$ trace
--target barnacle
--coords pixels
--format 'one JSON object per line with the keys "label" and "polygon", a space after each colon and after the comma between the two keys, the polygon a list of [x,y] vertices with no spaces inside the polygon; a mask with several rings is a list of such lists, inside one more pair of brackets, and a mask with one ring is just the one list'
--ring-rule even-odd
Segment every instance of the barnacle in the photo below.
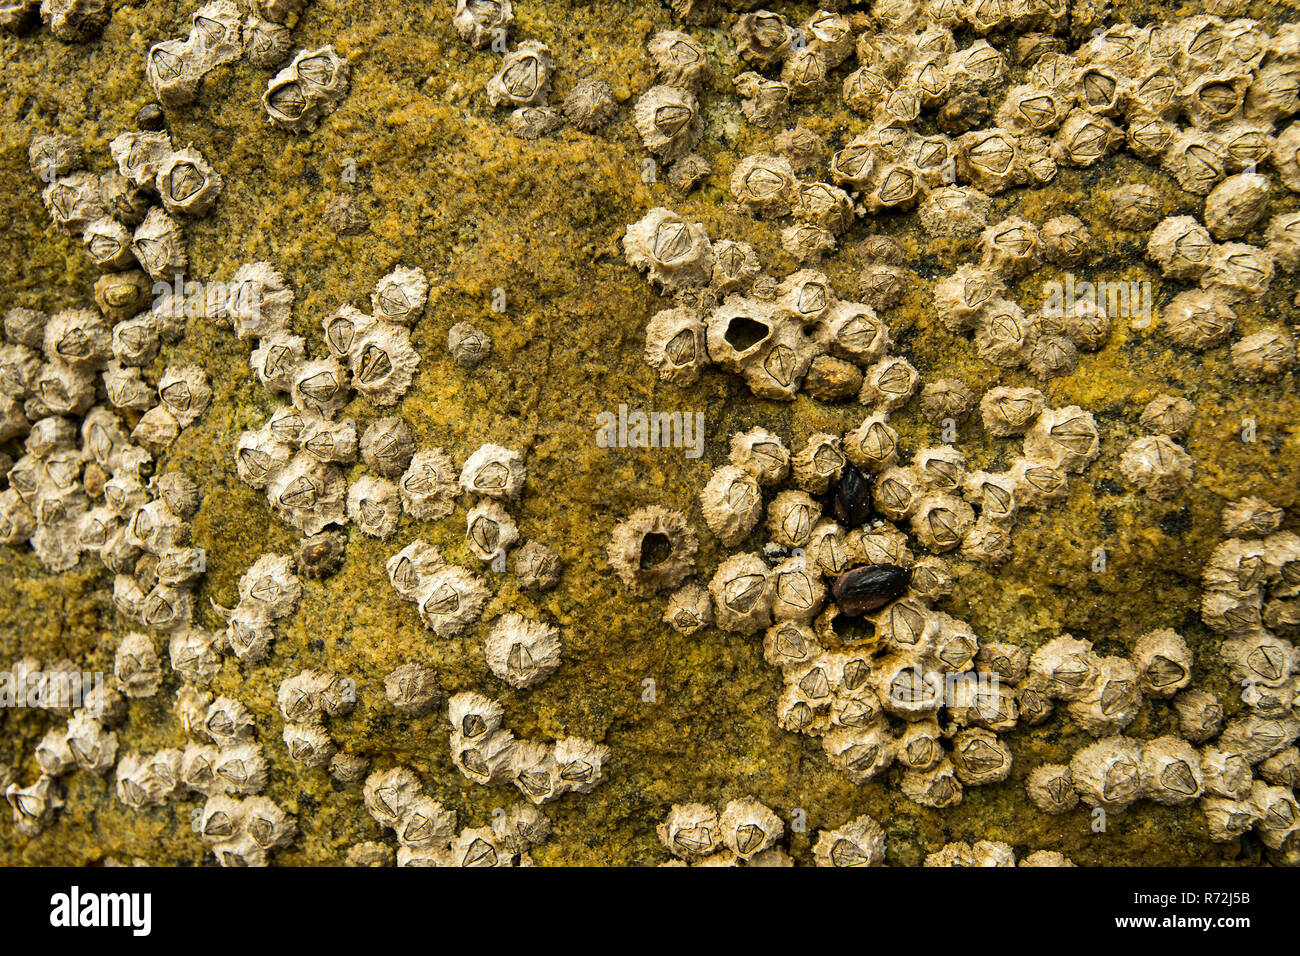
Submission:
{"label": "barnacle", "polygon": [[501,67],[488,83],[486,89],[490,105],[536,106],[544,105],[550,89],[551,77],[554,66],[547,46],[537,41],[528,41],[521,44],[502,59]]}
{"label": "barnacle", "polygon": [[492,672],[515,687],[531,687],[543,681],[558,667],[562,648],[558,630],[552,626],[512,613],[499,618],[485,640],[485,657]]}

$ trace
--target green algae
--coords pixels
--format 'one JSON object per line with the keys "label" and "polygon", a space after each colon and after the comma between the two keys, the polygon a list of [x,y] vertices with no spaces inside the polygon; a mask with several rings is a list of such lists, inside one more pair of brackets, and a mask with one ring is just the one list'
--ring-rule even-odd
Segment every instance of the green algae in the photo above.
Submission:
{"label": "green algae", "polygon": [[[383,701],[382,677],[407,660],[434,667],[447,693],[476,688],[503,701],[507,726],[523,737],[591,736],[613,748],[609,779],[593,792],[547,804],[555,835],[533,854],[540,864],[653,864],[667,858],[653,832],[670,803],[754,795],[788,820],[802,807],[808,830],[789,835],[793,856],[806,863],[815,831],[870,812],[887,830],[890,862],[913,864],[948,840],[1002,839],[1018,848],[1059,850],[1081,864],[1255,862],[1258,853],[1208,842],[1199,810],[1136,804],[1095,835],[1086,809],[1048,818],[1024,798],[1023,779],[1040,762],[1064,760],[1088,739],[1059,712],[1041,726],[1005,733],[1016,760],[1008,782],[967,789],[959,807],[930,811],[902,797],[897,768],[860,787],[831,770],[818,742],[775,726],[779,674],[762,660],[760,641],[710,629],[685,638],[659,622],[663,601],[630,598],[610,572],[603,550],[615,523],[650,502],[684,509],[702,532],[695,495],[737,431],[761,423],[797,445],[814,431],[851,429],[863,418],[861,406],[756,400],[737,379],[712,370],[687,389],[662,383],[641,359],[644,321],[664,304],[624,262],[619,242],[625,225],[663,204],[723,235],[751,242],[773,275],[795,269],[773,226],[734,213],[726,186],[733,164],[772,135],[745,125],[727,85],[739,66],[722,30],[698,29],[715,60],[702,151],[715,170],[702,188],[684,198],[665,181],[644,182],[644,156],[625,110],[595,136],[569,131],[535,143],[512,138],[482,93],[496,58],[459,43],[449,25],[450,3],[398,8],[314,0],[294,35],[303,48],[331,43],[353,63],[352,93],[314,135],[295,137],[269,129],[258,101],[268,75],[241,62],[211,74],[197,103],[167,114],[173,141],[201,149],[226,180],[214,214],[187,226],[191,279],[228,279],[242,262],[268,258],[297,290],[293,329],[321,351],[320,320],[344,300],[365,307],[375,280],[401,262],[430,273],[430,306],[412,336],[423,362],[400,410],[423,445],[441,445],[460,461],[485,440],[528,450],[529,485],[515,512],[522,536],[540,538],[565,561],[560,587],[541,596],[519,592],[512,575],[486,571],[496,592],[481,622],[457,639],[437,640],[387,583],[384,560],[416,536],[475,567],[463,541],[463,508],[441,523],[402,522],[396,539],[381,544],[349,528],[346,562],[334,577],[305,582],[298,612],[280,624],[270,660],[251,667],[227,658],[212,691],[237,696],[253,711],[271,769],[266,795],[297,817],[300,835],[275,864],[339,864],[351,843],[385,837],[362,806],[360,792],[287,760],[274,693],[281,680],[306,666],[351,675],[359,685],[357,710],[327,724],[340,749],[416,770],[428,792],[477,826],[518,794],[471,785],[450,763],[445,716],[399,717]],[[1293,379],[1247,384],[1232,376],[1225,347],[1200,355],[1174,349],[1157,333],[1116,322],[1106,348],[1043,387],[1050,405],[1079,404],[1096,414],[1103,451],[1062,505],[1017,521],[1012,561],[995,571],[957,562],[957,592],[942,606],[988,638],[1038,645],[1066,630],[1119,654],[1150,628],[1177,627],[1196,651],[1196,681],[1239,707],[1199,613],[1199,569],[1217,541],[1223,501],[1248,493],[1296,506],[1300,398]],[[150,44],[186,31],[190,4],[152,2],[119,7],[100,41],[67,47],[44,33],[0,37],[0,182],[9,252],[0,262],[0,308],[88,305],[95,276],[79,242],[50,226],[25,160],[31,135],[59,130],[82,140],[92,169],[109,166],[107,144],[152,97],[141,71]],[[153,381],[166,365],[199,363],[213,380],[213,404],[159,463],[199,479],[204,499],[193,528],[210,568],[196,596],[201,623],[216,628],[243,572],[263,551],[291,552],[298,535],[270,514],[263,495],[237,481],[230,452],[241,430],[261,424],[276,404],[249,372],[247,345],[200,316],[145,372]],[[28,654],[110,673],[117,637],[133,628],[110,605],[111,574],[89,558],[66,574],[47,573],[27,548],[0,551],[0,661]],[[197,795],[136,813],[117,801],[110,779],[74,772],[57,822],[30,841],[0,822],[0,864],[91,864],[138,857],[155,864],[211,865],[212,857],[190,826]],[[959,377],[975,388],[1032,382],[977,360],[972,342],[950,335],[933,316],[926,283],[975,255],[970,241],[930,242],[911,215],[863,219],[822,267],[842,297],[853,298],[862,261],[855,239],[874,232],[896,237],[915,272],[903,303],[887,313],[896,347],[926,377]],[[515,38],[546,41],[559,65],[553,103],[586,76],[605,78],[625,104],[654,81],[643,42],[672,21],[659,3],[563,4],[531,0],[516,5]],[[1051,186],[995,196],[993,216],[1077,214],[1094,234],[1097,275],[1151,282],[1157,304],[1172,292],[1144,261],[1142,237],[1109,227],[1105,188],[1133,178],[1156,186],[1170,211],[1199,212],[1201,204],[1161,173],[1123,155],[1086,170],[1063,170]],[[1116,465],[1146,402],[1164,390],[1193,400],[1198,415],[1186,445],[1198,468],[1193,492],[1173,502],[1153,502],[1124,490]],[[487,672],[481,641],[495,616],[513,610],[554,620],[564,632],[565,659],[557,674],[530,692],[512,690]],[[594,439],[596,416],[624,404],[639,409],[704,411],[709,440],[699,461],[672,450],[599,449]],[[149,751],[185,740],[169,705],[179,682],[166,666],[162,692],[133,702],[118,735],[124,750]],[[56,717],[12,710],[1,715],[0,759],[34,780],[33,748]],[[1243,309],[1236,336],[1293,319],[1296,278],[1278,274],[1267,297]],[[473,373],[457,368],[445,351],[447,329],[468,318],[492,334],[494,355]],[[866,126],[831,97],[807,110],[808,124],[836,145]],[[1002,464],[1019,449],[966,424],[958,444],[979,466]],[[328,205],[351,197],[371,222],[360,236],[339,236],[325,223]],[[1170,706],[1147,700],[1128,734],[1142,739],[1174,729]],[[891,419],[908,451],[939,441],[911,406]],[[698,566],[705,578],[725,552],[704,532]],[[342,413],[362,429],[382,413],[358,398]],[[1133,17],[1176,16],[1178,4],[1135,4]],[[1036,302],[1049,268],[1016,289],[1021,302]],[[1273,23],[1292,15],[1263,5],[1251,13]],[[1090,571],[1096,547],[1107,549],[1106,572]],[[1244,418],[1255,420],[1256,442],[1240,441]],[[490,309],[495,288],[506,290],[505,314]],[[790,4],[792,19],[815,8]]]}

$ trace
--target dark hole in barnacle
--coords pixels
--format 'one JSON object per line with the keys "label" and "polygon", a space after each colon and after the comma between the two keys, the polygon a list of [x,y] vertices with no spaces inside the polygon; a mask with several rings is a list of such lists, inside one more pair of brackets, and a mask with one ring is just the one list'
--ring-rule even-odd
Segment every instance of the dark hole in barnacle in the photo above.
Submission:
{"label": "dark hole in barnacle", "polygon": [[871,621],[863,617],[850,617],[843,614],[836,614],[831,622],[831,631],[844,643],[857,643],[872,639],[875,635],[875,628]]}
{"label": "dark hole in barnacle", "polygon": [[663,563],[671,555],[671,545],[667,536],[659,533],[652,532],[647,534],[642,538],[640,552],[640,567],[644,570],[649,570]]}
{"label": "dark hole in barnacle", "polygon": [[729,321],[725,336],[726,341],[738,352],[745,352],[762,342],[770,333],[769,327],[762,322],[743,316],[739,316]]}

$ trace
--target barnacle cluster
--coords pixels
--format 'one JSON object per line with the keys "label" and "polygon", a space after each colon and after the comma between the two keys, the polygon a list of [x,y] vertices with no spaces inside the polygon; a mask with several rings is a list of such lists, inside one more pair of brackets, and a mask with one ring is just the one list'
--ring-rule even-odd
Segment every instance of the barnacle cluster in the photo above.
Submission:
{"label": "barnacle cluster", "polygon": [[775,812],[750,795],[729,802],[719,811],[703,803],[674,804],[656,830],[662,844],[676,859],[675,864],[710,867],[746,865],[757,866],[794,866],[793,861],[785,849],[777,844],[785,836],[785,824]]}
{"label": "barnacle cluster", "polygon": [[[1045,686],[1027,679],[1029,652],[1007,643],[982,644],[967,624],[932,606],[952,593],[953,570],[940,554],[957,550],[964,559],[995,565],[1011,556],[1011,527],[1018,512],[1064,498],[1070,473],[1082,472],[1098,453],[1099,438],[1091,416],[1078,409],[1045,409],[1039,393],[1005,397],[1012,416],[1024,434],[1024,454],[1005,472],[970,471],[964,454],[950,444],[920,449],[907,466],[899,463],[897,435],[888,424],[888,405],[845,435],[816,434],[792,455],[778,436],[761,427],[733,436],[730,462],[715,469],[699,496],[703,521],[724,547],[742,546],[760,526],[768,541],[761,550],[735,553],[719,564],[707,587],[688,582],[671,596],[663,620],[685,634],[709,624],[744,634],[763,633],[763,656],[782,671],[785,687],[776,706],[782,728],[820,738],[833,767],[862,784],[898,761],[904,766],[903,793],[928,806],[951,806],[961,800],[962,786],[998,782],[1010,773],[1011,753],[995,734],[1013,728],[1021,717],[1037,723],[1050,712]],[[647,507],[616,528],[608,551],[612,565],[629,588],[645,596],[678,586],[693,572],[697,541],[685,514]],[[846,622],[866,614],[873,627],[869,639],[845,631]],[[779,488],[792,477],[794,487],[779,491],[765,505],[764,490]],[[928,553],[917,560],[915,546]]]}
{"label": "barnacle cluster", "polygon": [[453,763],[468,780],[481,785],[492,786],[512,784],[535,804],[541,804],[570,793],[588,794],[605,778],[610,749],[603,744],[585,738],[570,736],[546,742],[520,738],[502,725],[505,710],[499,702],[477,692],[467,691],[453,696],[448,702],[448,719],[451,725],[450,748]]}
{"label": "barnacle cluster", "polygon": [[[533,806],[520,803],[494,817],[490,826],[457,828],[457,814],[423,793],[418,777],[404,765],[370,774],[365,783],[364,796],[366,808],[375,821],[394,832],[399,845],[395,862],[401,867],[503,867],[532,865],[529,849],[548,840],[551,827],[550,820]],[[370,862],[376,851],[359,845],[348,851],[349,862],[355,865],[378,865],[378,861]],[[382,844],[370,844],[379,850],[379,860],[391,855]]]}
{"label": "barnacle cluster", "polygon": [[[307,0],[195,0],[160,31],[133,13],[90,48],[61,49],[54,63],[112,59],[127,32],[137,87],[136,129],[100,125],[86,96],[83,145],[45,98],[11,111],[53,231],[74,255],[13,280],[0,343],[0,541],[65,578],[72,600],[57,610],[58,641],[84,628],[85,607],[99,620],[89,645],[109,673],[86,688],[86,655],[34,643],[6,672],[32,717],[14,716],[13,752],[0,755],[17,852],[50,859],[58,815],[109,810],[150,825],[189,816],[197,840],[223,866],[267,865],[273,853],[361,866],[530,866],[552,824],[537,806],[566,795],[641,862],[673,856],[670,866],[1070,866],[1107,850],[1084,849],[1069,829],[1129,811],[1128,853],[1151,807],[1176,808],[1150,831],[1240,844],[1244,858],[1291,864],[1300,857],[1300,537],[1286,475],[1300,266],[1300,30],[1216,0],[1206,12],[1143,13],[1143,27],[1102,3],[880,0],[763,10],[751,0],[566,10],[573,38],[539,5],[455,0],[395,62],[367,13],[331,43],[313,22],[294,49]],[[630,455],[592,468],[593,452],[575,437],[593,394],[612,387],[694,397],[709,410],[702,472]],[[0,28],[20,34],[44,19],[55,37],[94,42],[110,19],[105,0],[0,1]],[[996,800],[1052,816],[1062,843],[1031,853],[971,826]],[[1201,560],[1200,616],[1179,614],[1115,579],[1151,583],[1159,572],[1132,567],[1185,534],[1168,561],[1171,594]],[[294,222],[323,174],[309,157],[335,157],[350,189],[323,206],[328,232]],[[422,782],[385,735],[410,734],[413,754],[445,718],[449,750],[433,754],[449,778]],[[262,538],[228,493],[229,476],[265,494],[274,527]],[[1201,490],[1231,488],[1218,540],[1201,550]],[[291,171],[284,196],[259,196],[238,165],[266,156],[267,184]],[[267,73],[261,99],[223,97],[243,62]],[[1264,432],[1269,486],[1232,473]],[[685,736],[699,764],[668,791],[669,752]],[[767,735],[729,732],[736,702],[777,724]],[[35,289],[51,268],[93,273],[78,291]],[[381,274],[365,303],[338,289],[337,274]],[[187,271],[245,262],[195,298]],[[322,798],[362,804],[370,816],[311,818]],[[526,799],[461,828],[512,784]],[[556,700],[593,719],[576,737],[557,719]],[[1092,552],[1091,573],[1034,554]],[[631,11],[615,70],[601,46]],[[1241,413],[1241,449],[1208,445]],[[711,365],[744,381],[748,393],[709,379]],[[777,812],[746,792],[796,797]],[[1139,432],[1112,425],[1127,401]],[[206,576],[220,539],[224,578]],[[505,714],[532,695],[531,721]],[[661,303],[628,286],[641,273]]]}

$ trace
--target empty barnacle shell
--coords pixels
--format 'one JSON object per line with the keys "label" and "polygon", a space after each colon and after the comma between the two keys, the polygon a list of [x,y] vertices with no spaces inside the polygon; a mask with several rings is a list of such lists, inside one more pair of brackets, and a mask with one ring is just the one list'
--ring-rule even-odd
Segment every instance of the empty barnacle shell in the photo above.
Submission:
{"label": "empty barnacle shell", "polygon": [[650,506],[638,510],[614,529],[608,549],[610,563],[624,584],[636,594],[646,596],[677,586],[693,569],[698,546],[697,538],[683,514],[656,506]]}
{"label": "empty barnacle shell", "polygon": [[190,146],[171,153],[159,163],[155,181],[155,186],[168,212],[201,217],[211,210],[222,188],[222,179],[199,152]]}
{"label": "empty barnacle shell", "polygon": [[516,106],[543,106],[550,91],[551,77],[554,66],[548,47],[537,41],[526,41],[502,58],[501,67],[489,81],[486,88],[489,102],[493,107],[505,104]]}
{"label": "empty barnacle shell", "polygon": [[364,534],[385,540],[395,532],[400,511],[398,489],[390,480],[369,475],[364,475],[349,486],[346,506],[348,517]]}
{"label": "empty barnacle shell", "polygon": [[542,682],[559,666],[562,648],[558,630],[542,622],[530,620],[514,612],[500,617],[485,640],[485,658],[492,672],[516,688],[530,687]]}

